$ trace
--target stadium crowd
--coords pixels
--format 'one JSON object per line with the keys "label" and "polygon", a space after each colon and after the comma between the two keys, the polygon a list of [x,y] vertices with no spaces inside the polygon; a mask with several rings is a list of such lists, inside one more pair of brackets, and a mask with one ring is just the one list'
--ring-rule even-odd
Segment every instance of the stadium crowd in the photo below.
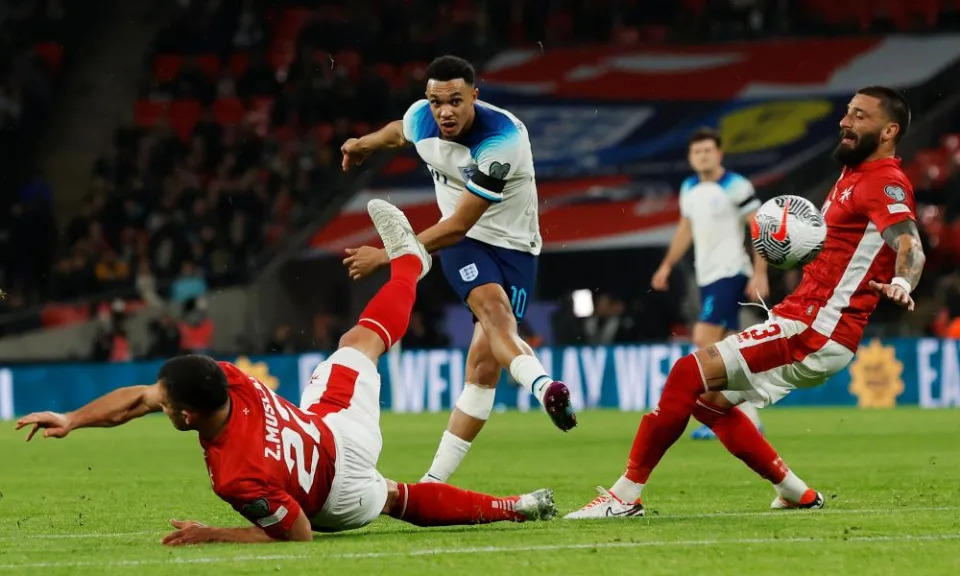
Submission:
{"label": "stadium crowd", "polygon": [[[258,256],[281,241],[329,198],[341,182],[339,143],[398,115],[421,91],[425,63],[436,54],[455,52],[479,63],[505,46],[568,45],[581,42],[698,41],[829,30],[846,33],[889,29],[931,29],[954,21],[952,13],[938,4],[933,13],[924,1],[903,12],[865,17],[857,1],[840,13],[824,2],[768,2],[760,0],[622,0],[502,0],[441,2],[384,0],[317,9],[305,2],[191,0],[179,2],[179,12],[158,34],[146,59],[134,124],[117,128],[112,147],[95,163],[81,210],[58,232],[51,205],[54,191],[35,175],[34,158],[60,60],[35,46],[57,36],[71,5],[64,0],[6,2],[0,10],[0,151],[8,169],[2,184],[1,282],[10,296],[0,304],[0,313],[33,310],[44,302],[89,299],[92,311],[117,298],[156,304],[171,302],[195,309],[209,290],[249,280]],[[576,341],[628,338],[637,313],[635,303],[603,297],[593,321],[558,321]],[[40,314],[21,315],[0,330],[8,332],[39,326]],[[295,349],[280,325],[268,349]],[[948,198],[960,197],[960,176],[946,183]],[[441,335],[424,337],[431,343],[443,340]],[[427,325],[425,335],[438,331]]]}

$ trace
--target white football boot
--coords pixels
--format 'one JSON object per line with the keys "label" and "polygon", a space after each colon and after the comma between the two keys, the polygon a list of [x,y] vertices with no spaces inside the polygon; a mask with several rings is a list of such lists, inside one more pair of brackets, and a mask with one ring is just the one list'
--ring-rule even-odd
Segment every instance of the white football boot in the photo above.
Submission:
{"label": "white football boot", "polygon": [[644,508],[640,499],[632,503],[623,502],[612,493],[598,485],[597,490],[599,495],[592,501],[580,509],[564,516],[565,519],[587,519],[631,517],[635,518],[644,516]]}
{"label": "white football boot", "polygon": [[430,270],[432,265],[432,258],[423,245],[418,239],[405,215],[400,209],[386,201],[379,199],[372,199],[367,204],[368,212],[378,233],[383,241],[385,250],[391,260],[407,254],[416,255],[422,261],[422,270],[418,279],[422,279]]}
{"label": "white football boot", "polygon": [[543,489],[530,493],[521,495],[515,503],[515,511],[526,519],[531,521],[544,520],[549,520],[553,518],[558,514],[558,510],[555,505],[553,491],[548,489]]}
{"label": "white football boot", "polygon": [[794,502],[779,496],[772,501],[771,506],[772,509],[819,509],[823,508],[825,502],[822,494],[812,489],[807,489],[800,501],[801,502]]}

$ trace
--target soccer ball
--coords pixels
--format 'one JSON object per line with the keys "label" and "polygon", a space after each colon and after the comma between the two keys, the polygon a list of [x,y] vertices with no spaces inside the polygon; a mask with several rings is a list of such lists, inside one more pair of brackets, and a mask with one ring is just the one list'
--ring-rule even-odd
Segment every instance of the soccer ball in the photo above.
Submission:
{"label": "soccer ball", "polygon": [[756,251],[773,267],[786,270],[806,265],[817,257],[823,248],[827,230],[822,214],[810,201],[802,197],[791,195],[781,195],[768,200],[757,210],[754,220],[750,223],[752,243]]}

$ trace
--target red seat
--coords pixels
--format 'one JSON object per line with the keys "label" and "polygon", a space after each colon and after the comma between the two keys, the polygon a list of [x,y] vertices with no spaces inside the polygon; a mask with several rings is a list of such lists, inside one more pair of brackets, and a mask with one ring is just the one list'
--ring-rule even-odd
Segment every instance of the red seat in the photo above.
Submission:
{"label": "red seat", "polygon": [[242,123],[244,117],[245,111],[242,101],[238,98],[220,98],[213,103],[213,116],[216,123],[225,126],[233,126]]}
{"label": "red seat", "polygon": [[424,62],[418,62],[409,62],[403,65],[401,69],[401,73],[406,82],[420,82],[425,81],[426,71],[428,64]]}
{"label": "red seat", "polygon": [[275,98],[272,96],[252,96],[249,100],[249,108],[251,111],[264,113],[268,115],[272,112]]}
{"label": "red seat", "polygon": [[89,305],[65,304],[51,303],[44,306],[41,311],[41,324],[45,327],[53,327],[79,323],[87,321],[90,317],[90,312]]}
{"label": "red seat", "polygon": [[949,133],[941,136],[940,142],[942,148],[951,153],[960,150],[960,133]]}
{"label": "red seat", "polygon": [[350,77],[355,79],[359,77],[361,62],[361,57],[359,53],[355,51],[350,50],[346,51],[339,51],[334,56],[334,69],[347,69]]}
{"label": "red seat", "polygon": [[356,137],[362,136],[371,132],[371,125],[367,122],[360,121],[353,124],[351,130]]}
{"label": "red seat", "polygon": [[166,118],[169,110],[169,102],[164,101],[144,100],[135,101],[134,119],[136,126],[143,128],[150,128],[155,126],[159,120]]}
{"label": "red seat", "polygon": [[399,78],[398,70],[392,65],[387,63],[381,63],[374,66],[376,73],[386,84],[392,88],[397,88],[403,86],[397,82],[401,82],[405,79]]}
{"label": "red seat", "polygon": [[194,59],[199,69],[209,78],[214,80],[218,78],[220,74],[220,70],[221,66],[219,57],[215,54],[201,54],[194,57]]}
{"label": "red seat", "polygon": [[331,143],[335,132],[334,126],[330,123],[320,123],[315,129],[318,141],[323,144]]}
{"label": "red seat", "polygon": [[281,70],[286,71],[295,59],[295,44],[291,41],[275,41],[271,46],[267,55],[267,59],[271,66],[276,70]]}
{"label": "red seat", "polygon": [[162,83],[172,82],[177,76],[182,65],[183,59],[182,55],[176,54],[159,54],[154,58],[153,65],[153,73],[155,78]]}
{"label": "red seat", "polygon": [[930,186],[937,188],[945,184],[949,177],[951,172],[950,157],[946,150],[939,148],[919,151],[914,158],[914,162],[923,169],[925,176],[930,180]]}
{"label": "red seat", "polygon": [[34,46],[34,51],[44,62],[53,74],[57,73],[62,63],[63,53],[63,49],[62,45],[56,42],[43,42]]}
{"label": "red seat", "polygon": [[199,101],[193,100],[178,100],[173,102],[170,107],[170,124],[173,129],[183,141],[188,140],[200,118],[202,111],[202,106]]}
{"label": "red seat", "polygon": [[250,52],[235,52],[230,55],[228,62],[228,69],[233,78],[240,78],[246,71],[249,66],[250,58]]}

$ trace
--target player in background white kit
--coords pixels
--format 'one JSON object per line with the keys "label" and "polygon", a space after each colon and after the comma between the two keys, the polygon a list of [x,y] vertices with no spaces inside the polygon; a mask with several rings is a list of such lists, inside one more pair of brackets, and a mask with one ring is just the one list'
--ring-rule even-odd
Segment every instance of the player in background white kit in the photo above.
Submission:
{"label": "player in background white kit", "polygon": [[[699,349],[704,349],[739,329],[739,303],[744,296],[752,299],[768,297],[767,262],[755,254],[753,264],[744,244],[744,230],[761,205],[749,180],[724,168],[720,133],[706,127],[695,132],[689,139],[688,160],[696,174],[683,182],[680,192],[681,219],[667,252],[651,283],[654,289],[664,291],[668,289],[668,280],[673,267],[685,254],[692,243],[694,248],[696,279],[700,288],[701,312],[693,330],[693,343]],[[761,429],[758,410],[749,402],[738,407]],[[694,439],[716,439],[714,432],[705,425],[693,432]]]}
{"label": "player in background white kit", "polygon": [[[417,236],[430,253],[439,250],[446,280],[472,311],[476,322],[466,361],[465,382],[433,462],[422,481],[445,482],[457,468],[490,415],[501,370],[506,368],[518,383],[537,397],[557,427],[565,432],[577,425],[566,386],[550,377],[529,346],[518,336],[518,324],[534,294],[537,260],[542,245],[538,217],[538,200],[530,141],[525,126],[511,113],[478,100],[474,68],[466,61],[453,55],[436,58],[427,69],[426,98],[411,105],[402,120],[394,121],[377,132],[346,141],[342,147],[344,171],[360,163],[375,150],[412,144],[428,167],[435,185],[442,220]],[[353,279],[362,278],[389,261],[384,251],[369,247],[348,250],[344,261]]]}

